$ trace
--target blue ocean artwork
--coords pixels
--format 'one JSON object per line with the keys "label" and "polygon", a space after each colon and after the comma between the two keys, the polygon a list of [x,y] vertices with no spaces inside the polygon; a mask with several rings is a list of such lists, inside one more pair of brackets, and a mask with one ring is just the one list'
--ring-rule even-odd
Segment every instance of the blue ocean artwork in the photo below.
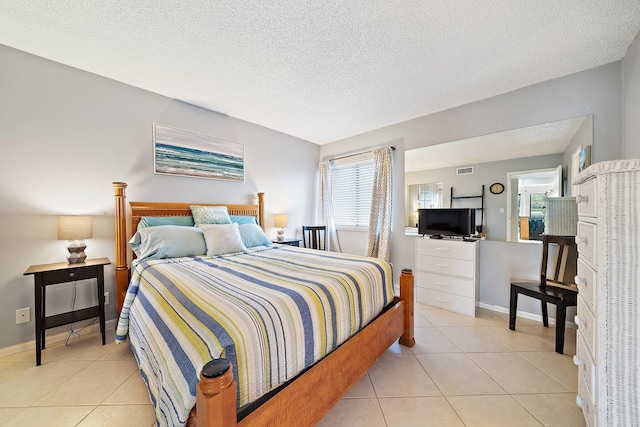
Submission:
{"label": "blue ocean artwork", "polygon": [[244,181],[244,161],[242,144],[222,140],[186,131],[155,125],[155,173],[172,174],[188,176],[239,181]]}

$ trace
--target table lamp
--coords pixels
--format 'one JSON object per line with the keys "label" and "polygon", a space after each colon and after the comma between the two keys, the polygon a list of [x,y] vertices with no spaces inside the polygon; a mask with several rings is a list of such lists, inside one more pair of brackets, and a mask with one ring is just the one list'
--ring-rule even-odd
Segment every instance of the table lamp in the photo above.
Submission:
{"label": "table lamp", "polygon": [[283,241],[284,239],[284,227],[286,227],[288,222],[288,216],[285,214],[276,214],[274,217],[274,225],[278,228],[277,233],[277,241]]}
{"label": "table lamp", "polygon": [[83,240],[85,239],[92,238],[92,216],[60,216],[58,222],[58,240],[66,240],[71,241],[67,247],[69,253],[67,257],[69,264],[81,263],[85,261],[87,255],[83,251],[87,248]]}

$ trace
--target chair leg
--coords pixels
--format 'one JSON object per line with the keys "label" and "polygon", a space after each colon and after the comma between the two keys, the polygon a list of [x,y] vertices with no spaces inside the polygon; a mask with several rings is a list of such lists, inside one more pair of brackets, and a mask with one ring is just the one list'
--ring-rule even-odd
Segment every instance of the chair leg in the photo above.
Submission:
{"label": "chair leg", "polygon": [[517,305],[518,294],[517,290],[515,286],[511,285],[510,307],[509,316],[509,330],[515,330],[516,321]]}
{"label": "chair leg", "polygon": [[564,341],[565,333],[566,311],[566,306],[563,302],[559,302],[556,306],[556,346],[555,351],[560,354],[563,354]]}
{"label": "chair leg", "polygon": [[549,326],[548,319],[548,311],[547,304],[545,301],[541,301],[542,315],[544,328]]}

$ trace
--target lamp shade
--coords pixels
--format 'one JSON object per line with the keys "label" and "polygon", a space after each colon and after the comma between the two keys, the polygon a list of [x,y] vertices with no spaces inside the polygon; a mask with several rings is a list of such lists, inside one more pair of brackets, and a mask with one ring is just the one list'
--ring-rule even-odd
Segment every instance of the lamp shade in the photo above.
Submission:
{"label": "lamp shade", "polygon": [[58,240],[80,240],[92,238],[93,234],[92,220],[92,216],[60,216],[58,222]]}
{"label": "lamp shade", "polygon": [[578,215],[576,197],[550,197],[546,199],[545,220],[545,234],[549,235],[564,236],[577,236],[577,231]]}
{"label": "lamp shade", "polygon": [[275,227],[280,227],[278,228],[286,227],[288,222],[288,216],[285,214],[278,214],[274,215],[274,223]]}

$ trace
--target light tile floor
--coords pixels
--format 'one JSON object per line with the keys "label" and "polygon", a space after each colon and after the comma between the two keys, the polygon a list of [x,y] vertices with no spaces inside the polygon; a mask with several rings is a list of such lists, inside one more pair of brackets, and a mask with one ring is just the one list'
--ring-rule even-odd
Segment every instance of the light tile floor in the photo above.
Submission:
{"label": "light tile floor", "polygon": [[[380,360],[347,394],[317,426],[323,427],[356,426],[493,426],[584,426],[582,414],[575,404],[577,388],[577,369],[571,361],[575,350],[575,330],[567,330],[564,356],[554,352],[554,328],[545,328],[539,323],[519,317],[516,332],[509,331],[507,315],[480,309],[476,319],[425,306],[417,306],[416,311],[416,345],[410,349],[394,344]],[[128,345],[115,345],[112,331],[103,347],[98,334],[86,334],[70,345],[54,344],[42,352],[43,364],[35,368],[35,351],[0,358],[0,426],[153,426],[154,418],[148,395]]]}

